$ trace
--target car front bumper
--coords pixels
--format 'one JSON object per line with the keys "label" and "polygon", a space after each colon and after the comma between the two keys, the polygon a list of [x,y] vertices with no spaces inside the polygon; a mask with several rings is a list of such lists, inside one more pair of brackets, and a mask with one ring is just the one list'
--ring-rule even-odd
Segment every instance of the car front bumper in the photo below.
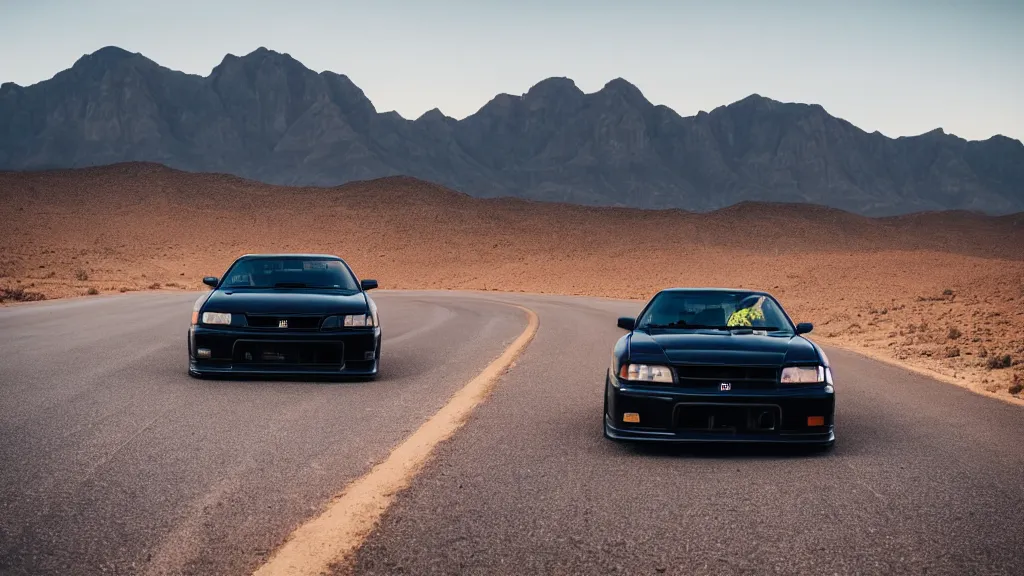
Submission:
{"label": "car front bumper", "polygon": [[[718,392],[661,387],[637,386],[618,380],[614,386],[610,377],[606,381],[606,408],[604,422],[605,436],[617,440],[676,443],[712,443],[719,442],[742,443],[803,444],[831,445],[835,441],[834,418],[835,399],[833,386],[795,387],[788,389]],[[625,414],[634,415],[638,422],[624,422]],[[811,425],[810,418],[822,418],[822,425]]]}
{"label": "car front bumper", "polygon": [[[379,367],[381,332],[379,327],[332,332],[308,331],[296,331],[285,334],[274,331],[226,329],[194,325],[188,330],[189,371],[195,375],[298,375],[321,376],[376,376]],[[198,350],[209,350],[209,358],[199,358]]]}

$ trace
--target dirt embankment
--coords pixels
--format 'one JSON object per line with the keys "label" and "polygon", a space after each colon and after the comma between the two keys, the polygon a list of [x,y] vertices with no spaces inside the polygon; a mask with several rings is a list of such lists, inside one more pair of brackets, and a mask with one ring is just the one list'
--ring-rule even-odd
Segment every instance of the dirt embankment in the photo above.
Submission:
{"label": "dirt embankment", "polygon": [[200,289],[203,275],[220,275],[235,256],[252,252],[326,252],[344,256],[361,276],[377,278],[385,288],[504,290],[645,299],[666,286],[727,286],[771,290],[798,320],[815,322],[814,337],[939,373],[946,379],[1005,396],[1024,387],[1024,215],[989,217],[966,213],[936,213],[875,220],[815,206],[743,204],[708,214],[569,206],[503,199],[479,200],[410,178],[391,178],[327,189],[273,187],[229,176],[181,173],[157,165],[131,164],[100,168],[0,175],[0,298],[8,301],[148,289]]}

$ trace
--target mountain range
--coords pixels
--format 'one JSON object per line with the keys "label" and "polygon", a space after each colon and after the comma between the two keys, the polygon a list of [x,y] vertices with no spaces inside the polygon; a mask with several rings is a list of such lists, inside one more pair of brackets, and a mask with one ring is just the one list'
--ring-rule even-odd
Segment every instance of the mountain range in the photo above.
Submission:
{"label": "mountain range", "polygon": [[954,209],[1000,214],[1024,211],[1024,143],[1002,136],[970,142],[937,129],[919,136],[892,138],[862,130],[815,105],[779,102],[756,94],[689,118],[647,100],[638,88],[620,77],[593,93],[584,93],[569,78],[547,78],[520,95],[499,94],[471,116],[457,121],[434,109],[411,121],[393,112],[378,112],[362,90],[343,74],[311,71],[289,55],[262,48],[241,57],[229,55],[205,77],[167,69],[140,54],[108,46],[84,57],[52,78],[24,88],[10,82],[0,86],[0,170],[32,170],[94,166],[130,161],[156,162],[186,171],[226,173],[274,184],[328,186],[401,174],[438,183],[477,197],[505,196],[580,204],[707,211],[746,201],[797,202],[820,204],[871,216]]}

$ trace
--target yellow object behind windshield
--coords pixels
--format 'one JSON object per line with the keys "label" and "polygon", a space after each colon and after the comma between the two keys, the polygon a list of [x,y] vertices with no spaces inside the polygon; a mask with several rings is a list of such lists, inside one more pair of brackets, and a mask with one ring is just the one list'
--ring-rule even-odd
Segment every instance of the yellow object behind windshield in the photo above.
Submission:
{"label": "yellow object behind windshield", "polygon": [[731,315],[727,322],[727,326],[745,326],[752,327],[755,320],[759,320],[763,321],[765,317],[761,307],[764,298],[758,300],[756,304],[752,306],[738,310]]}

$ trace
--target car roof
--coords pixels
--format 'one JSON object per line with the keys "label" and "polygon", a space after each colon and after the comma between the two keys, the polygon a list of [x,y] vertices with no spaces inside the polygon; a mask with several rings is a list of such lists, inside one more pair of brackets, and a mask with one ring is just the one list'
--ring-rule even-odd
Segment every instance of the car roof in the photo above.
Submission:
{"label": "car roof", "polygon": [[660,290],[660,292],[680,293],[687,292],[740,292],[752,294],[770,296],[768,292],[753,289],[741,288],[709,287],[672,287]]}
{"label": "car roof", "polygon": [[254,254],[246,254],[241,256],[236,260],[243,260],[263,258],[317,258],[322,259],[343,260],[339,256],[327,254],[299,253],[265,253],[261,254],[258,253]]}

